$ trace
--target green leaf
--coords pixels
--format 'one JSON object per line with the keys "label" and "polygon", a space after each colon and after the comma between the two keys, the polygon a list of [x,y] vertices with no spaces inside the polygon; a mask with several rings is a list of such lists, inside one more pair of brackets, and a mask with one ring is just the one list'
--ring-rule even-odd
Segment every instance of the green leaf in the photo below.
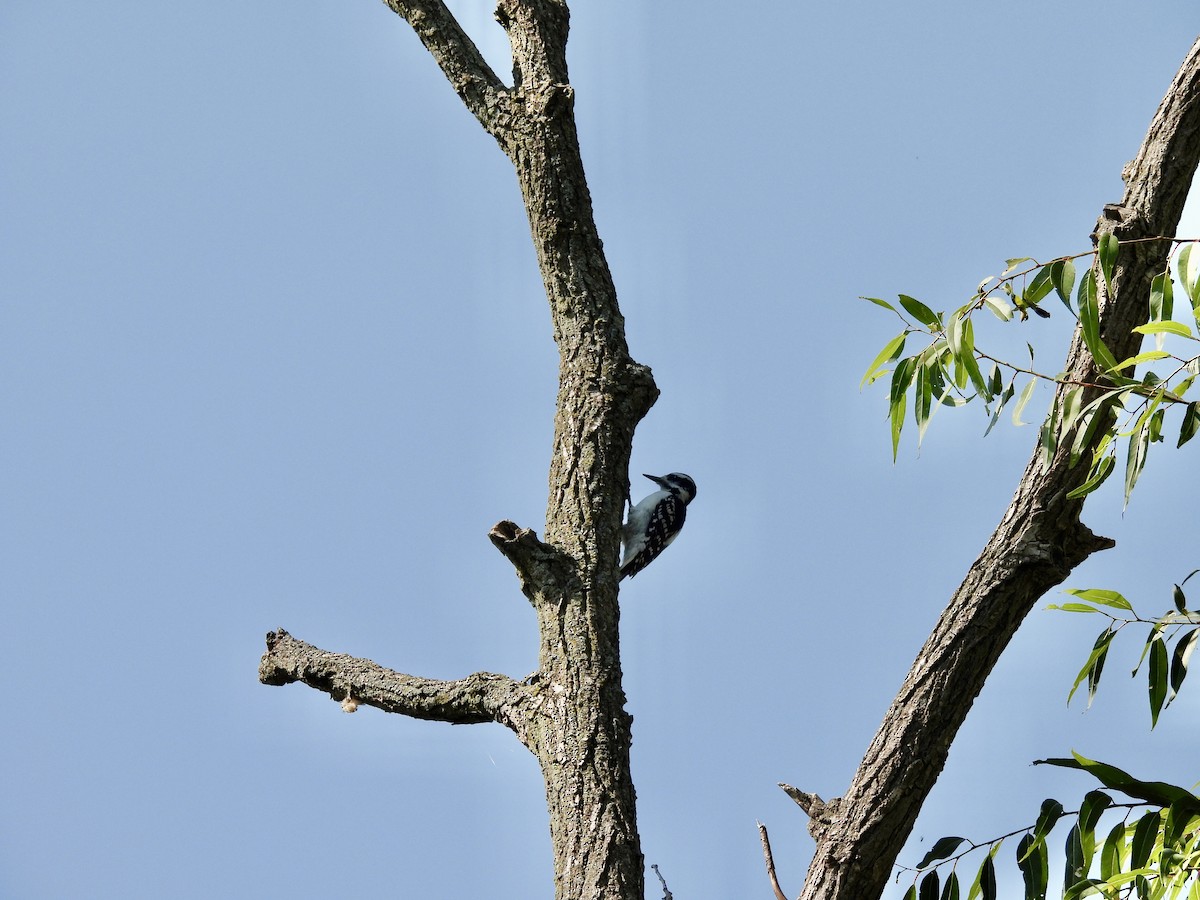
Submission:
{"label": "green leaf", "polygon": [[1051,267],[1054,287],[1060,299],[1070,312],[1074,313],[1070,298],[1074,286],[1076,271],[1073,263],[1069,258],[1053,263]]}
{"label": "green leaf", "polygon": [[1189,298],[1194,311],[1200,304],[1200,280],[1192,270],[1190,258],[1195,245],[1188,243],[1180,251],[1176,267],[1180,280]]}
{"label": "green leaf", "polygon": [[1115,235],[1109,232],[1100,235],[1098,249],[1101,270],[1107,287],[1111,290],[1111,281],[1114,270],[1119,249],[1119,242]]}
{"label": "green leaf", "polygon": [[917,869],[925,869],[931,862],[947,858],[953,854],[962,844],[966,842],[966,838],[955,836],[947,836],[937,840],[932,847],[916,866]]}
{"label": "green leaf", "polygon": [[1153,323],[1171,319],[1173,312],[1173,281],[1168,261],[1167,269],[1153,278],[1151,287],[1150,304],[1150,318]]}
{"label": "green leaf", "polygon": [[1080,850],[1082,858],[1082,870],[1079,875],[1080,879],[1091,870],[1096,847],[1096,837],[1095,830],[1105,810],[1109,808],[1113,802],[1111,797],[1102,791],[1092,790],[1085,795],[1078,814],[1077,824],[1079,831]]}
{"label": "green leaf", "polygon": [[1067,391],[1063,401],[1059,431],[1061,439],[1065,440],[1069,436],[1076,426],[1083,408],[1083,387],[1076,387]]}
{"label": "green leaf", "polygon": [[989,388],[992,394],[999,395],[1003,389],[1003,376],[998,365],[994,365],[989,380]]}
{"label": "green leaf", "polygon": [[1025,305],[1035,306],[1051,292],[1054,288],[1052,280],[1052,266],[1047,265],[1041,268],[1030,282],[1021,299]]}
{"label": "green leaf", "polygon": [[1183,788],[1163,782],[1143,782],[1114,766],[1089,759],[1073,751],[1073,759],[1055,758],[1034,761],[1035,766],[1045,764],[1086,771],[1110,789],[1119,791],[1137,799],[1165,807],[1176,801],[1191,804],[1200,813],[1200,799]]}
{"label": "green leaf", "polygon": [[1092,703],[1100,680],[1107,654],[1115,633],[1113,626],[1109,626],[1098,637],[1088,658],[1078,674],[1068,695],[1067,702],[1069,704],[1078,687],[1086,678],[1088,682],[1088,708]]}
{"label": "green leaf", "polygon": [[1141,869],[1147,865],[1158,836],[1161,820],[1161,814],[1157,811],[1146,813],[1135,825],[1131,846],[1130,869]]}
{"label": "green leaf", "polygon": [[1166,622],[1159,620],[1154,623],[1151,629],[1136,666],[1131,672],[1131,676],[1136,676],[1137,673],[1155,641],[1159,638],[1163,630],[1166,626]]}
{"label": "green leaf", "polygon": [[1169,358],[1172,354],[1159,350],[1146,351],[1124,360],[1112,368],[1112,371],[1118,371],[1148,362],[1158,361],[1162,359]]}
{"label": "green leaf", "polygon": [[979,900],[996,900],[996,851],[1001,849],[997,843],[983,859],[983,863],[979,865],[979,873],[976,877],[967,896],[967,900],[975,900],[978,895]]}
{"label": "green leaf", "polygon": [[891,311],[896,312],[895,308],[888,302],[879,298],[869,297],[864,297],[860,296],[860,298],[882,307]]}
{"label": "green leaf", "polygon": [[[1150,442],[1163,442],[1163,424],[1165,412],[1163,408],[1153,409],[1149,422]],[[1158,394],[1161,398],[1162,393]],[[1158,403],[1157,398],[1154,402]]]}
{"label": "green leaf", "polygon": [[942,891],[940,900],[959,900],[960,896],[960,891],[959,884],[956,873],[952,870],[949,874],[945,885]]}
{"label": "green leaf", "polygon": [[1005,301],[999,298],[989,294],[983,298],[984,303],[993,313],[1000,320],[1006,322],[1011,320],[1013,313],[1013,307]]}
{"label": "green leaf", "polygon": [[1192,337],[1192,331],[1187,325],[1174,321],[1154,321],[1134,327],[1131,331],[1146,335],[1167,333],[1183,337]]}
{"label": "green leaf", "polygon": [[1065,843],[1064,887],[1068,888],[1074,885],[1087,875],[1087,862],[1081,838],[1079,825],[1075,824],[1069,831]]}
{"label": "green leaf", "polygon": [[905,411],[907,395],[902,393],[899,398],[891,403],[889,412],[891,428],[891,437],[893,453],[893,462],[896,462],[898,454],[898,447],[905,417]]}
{"label": "green leaf", "polygon": [[1064,808],[1061,803],[1053,799],[1045,799],[1042,804],[1033,834],[1034,840],[1039,841],[1044,839],[1062,816]]}
{"label": "green leaf", "polygon": [[912,884],[907,890],[904,895],[904,900],[918,900],[917,888],[915,884]]}
{"label": "green leaf", "polygon": [[1048,465],[1057,449],[1060,424],[1061,407],[1057,393],[1052,399],[1050,414],[1043,421],[1039,429],[1039,446],[1043,453],[1043,457]]}
{"label": "green leaf", "polygon": [[1124,502],[1127,507],[1133,489],[1144,467],[1147,453],[1152,434],[1145,421],[1140,419],[1129,439],[1127,454],[1125,483],[1124,488]]}
{"label": "green leaf", "polygon": [[872,383],[883,374],[887,364],[899,357],[904,348],[908,333],[906,329],[887,342],[868,368],[860,383],[860,390],[867,384]]}
{"label": "green leaf", "polygon": [[1051,604],[1046,607],[1049,610],[1054,610],[1081,613],[1095,613],[1100,611],[1095,608],[1086,604],[1078,603],[1066,603],[1064,604]]}
{"label": "green leaf", "polygon": [[1112,454],[1101,457],[1098,462],[1094,464],[1088,479],[1084,483],[1067,494],[1067,499],[1074,499],[1082,497],[1094,491],[1105,481],[1115,466],[1115,458]]}
{"label": "green leaf", "polygon": [[1165,641],[1160,638],[1152,642],[1148,672],[1148,691],[1152,722],[1152,729],[1155,727],[1167,695],[1169,667]]}
{"label": "green leaf", "polygon": [[1200,628],[1194,628],[1177,642],[1172,657],[1170,671],[1171,699],[1177,694],[1187,674],[1187,669],[1198,638],[1200,638]]}
{"label": "green leaf", "polygon": [[1187,613],[1186,597],[1180,585],[1176,584],[1173,588],[1173,601],[1177,610],[1181,613]]}
{"label": "green leaf", "polygon": [[935,870],[930,872],[921,880],[919,892],[919,900],[939,900],[940,886],[938,872]]}
{"label": "green leaf", "polygon": [[1013,386],[1011,382],[1002,392],[999,392],[999,402],[994,411],[988,426],[984,433],[984,438],[988,435],[995,425],[1004,407],[1014,394]]}
{"label": "green leaf", "polygon": [[907,391],[913,380],[916,367],[915,358],[910,357],[900,360],[893,373],[889,394],[889,414],[891,421],[891,431],[894,463],[897,455],[899,440],[905,416]]}
{"label": "green leaf", "polygon": [[1017,427],[1028,423],[1021,422],[1021,414],[1032,396],[1035,385],[1035,379],[1031,378],[1023,390],[1013,411],[1012,418],[1013,424]]}
{"label": "green leaf", "polygon": [[1094,878],[1083,878],[1066,888],[1063,894],[1063,900],[1077,900],[1094,894],[1102,897],[1115,896],[1112,892],[1107,893],[1102,889],[1107,887],[1104,882]]}
{"label": "green leaf", "polygon": [[[1088,673],[1088,697],[1087,706],[1090,707],[1096,695],[1105,663],[1109,645],[1106,644],[1092,666]],[[1115,634],[1115,627],[1112,632]]]}
{"label": "green leaf", "polygon": [[916,367],[916,357],[908,357],[900,360],[893,372],[889,390],[889,403],[894,404],[905,396],[914,379]]}
{"label": "green leaf", "polygon": [[1022,838],[1017,849],[1017,861],[1023,877],[1025,890],[1024,897],[1028,900],[1045,900],[1048,881],[1047,853],[1044,841],[1036,840],[1028,834]]}
{"label": "green leaf", "polygon": [[975,390],[985,403],[990,403],[993,398],[987,383],[983,378],[974,354],[973,348],[961,357],[961,364],[966,371],[967,375]]}
{"label": "green leaf", "polygon": [[1132,612],[1132,607],[1126,599],[1119,592],[1111,590],[1090,588],[1091,589],[1067,589],[1063,592],[1088,602]]}
{"label": "green leaf", "polygon": [[1093,833],[1103,813],[1113,804],[1113,798],[1101,790],[1092,790],[1086,794],[1080,808],[1079,821],[1084,834]]}
{"label": "green leaf", "polygon": [[1114,408],[1119,405],[1128,389],[1114,389],[1103,394],[1084,407],[1079,416],[1082,427],[1077,427],[1071,450],[1071,468],[1075,465],[1081,457],[1085,448],[1092,447],[1097,433],[1102,426],[1105,430],[1103,437],[1093,447],[1093,469],[1096,460],[1104,455],[1104,450],[1115,428],[1116,420],[1112,413]]}
{"label": "green leaf", "polygon": [[1177,847],[1185,832],[1191,830],[1191,826],[1197,818],[1196,812],[1178,804],[1172,804],[1167,811],[1166,820],[1162,828],[1163,841],[1164,849]]}
{"label": "green leaf", "polygon": [[948,346],[955,357],[961,355],[961,343],[964,314],[971,308],[967,305],[952,312],[946,324],[945,333]]}
{"label": "green leaf", "polygon": [[1197,376],[1190,375],[1177,382],[1165,391],[1165,398],[1173,403],[1184,404],[1186,409],[1186,402],[1182,399],[1190,390]]}
{"label": "green leaf", "polygon": [[1180,430],[1177,447],[1180,447],[1194,436],[1200,423],[1200,401],[1191,401],[1186,405]]}
{"label": "green leaf", "polygon": [[1105,881],[1109,881],[1122,870],[1122,865],[1127,848],[1126,839],[1126,827],[1124,821],[1115,824],[1105,839],[1101,854],[1100,876]]}
{"label": "green leaf", "polygon": [[918,365],[916,373],[914,387],[914,418],[918,431],[918,446],[920,446],[929,423],[933,405],[933,386],[930,380],[930,371],[928,365]]}
{"label": "green leaf", "polygon": [[1094,270],[1089,270],[1080,285],[1078,302],[1080,319],[1084,341],[1098,367],[1105,371],[1112,371],[1116,365],[1116,361],[1100,336],[1098,305],[1095,274]]}
{"label": "green leaf", "polygon": [[922,324],[931,329],[941,329],[940,317],[919,300],[904,294],[898,295],[901,306]]}

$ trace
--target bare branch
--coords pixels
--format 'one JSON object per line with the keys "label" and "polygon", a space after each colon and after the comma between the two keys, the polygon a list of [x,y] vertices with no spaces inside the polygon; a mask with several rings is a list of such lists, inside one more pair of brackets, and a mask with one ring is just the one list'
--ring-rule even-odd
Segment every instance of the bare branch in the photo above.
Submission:
{"label": "bare branch", "polygon": [[489,673],[476,673],[458,681],[443,681],[406,675],[380,666],[372,661],[325,651],[294,638],[285,630],[267,634],[267,650],[259,664],[260,683],[277,686],[300,682],[329,694],[335,700],[367,705],[416,718],[462,724],[498,721],[516,728],[512,720],[513,711],[528,700],[525,687],[507,676]]}
{"label": "bare branch", "polygon": [[504,145],[501,137],[511,112],[511,104],[507,89],[485,60],[474,43],[442,0],[385,0],[386,5],[407,21],[435,60],[466,106],[488,132]]}
{"label": "bare branch", "polygon": [[804,811],[809,816],[808,831],[815,840],[820,841],[824,834],[838,814],[841,803],[840,798],[834,798],[827,802],[822,799],[819,795],[802,791],[786,783],[779,783],[779,787],[783,789]]}
{"label": "bare branch", "polygon": [[673,895],[669,889],[665,880],[658,868],[657,864],[653,864],[651,867],[661,884],[663,891],[663,896],[662,900],[673,900]]}
{"label": "bare branch", "polygon": [[768,875],[776,900],[788,900],[781,887],[778,880],[766,826],[761,823],[757,823]]}
{"label": "bare branch", "polygon": [[581,587],[573,560],[563,552],[538,540],[536,533],[530,529],[523,529],[511,521],[505,520],[496,524],[489,533],[489,539],[514,566],[521,580],[521,590],[531,602],[536,604],[539,597],[560,597]]}

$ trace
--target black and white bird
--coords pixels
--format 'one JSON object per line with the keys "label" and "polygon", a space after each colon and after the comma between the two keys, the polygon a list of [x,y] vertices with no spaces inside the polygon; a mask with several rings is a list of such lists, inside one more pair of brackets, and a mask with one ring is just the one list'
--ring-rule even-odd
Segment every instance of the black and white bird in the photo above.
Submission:
{"label": "black and white bird", "polygon": [[623,527],[624,552],[620,569],[620,578],[632,577],[651,563],[675,540],[684,524],[687,506],[696,495],[696,485],[692,478],[682,473],[672,473],[662,477],[643,475],[659,485],[661,489],[651,494],[630,509],[627,521]]}

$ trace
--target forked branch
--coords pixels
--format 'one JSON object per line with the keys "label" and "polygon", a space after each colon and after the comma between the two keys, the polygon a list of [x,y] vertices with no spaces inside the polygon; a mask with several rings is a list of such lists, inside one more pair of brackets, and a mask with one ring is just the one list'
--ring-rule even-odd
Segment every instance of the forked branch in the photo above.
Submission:
{"label": "forked branch", "polygon": [[389,7],[408,22],[469,110],[490,134],[500,140],[510,109],[507,89],[485,60],[475,44],[466,33],[442,0],[384,0]]}

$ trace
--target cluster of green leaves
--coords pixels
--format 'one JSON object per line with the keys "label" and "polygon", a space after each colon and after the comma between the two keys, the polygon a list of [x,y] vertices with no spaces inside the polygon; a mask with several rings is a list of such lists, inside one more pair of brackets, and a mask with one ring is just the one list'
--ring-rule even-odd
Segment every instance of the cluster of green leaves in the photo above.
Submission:
{"label": "cluster of green leaves", "polygon": [[[1034,824],[986,842],[972,843],[961,837],[941,837],[918,864],[905,900],[957,900],[961,894],[956,870],[960,859],[977,850],[988,848],[966,897],[970,900],[997,898],[995,859],[1004,841],[1019,835],[1015,859],[1023,880],[1026,900],[1046,900],[1050,871],[1047,838],[1059,822],[1075,817],[1065,839],[1062,899],[1073,900],[1084,897],[1200,900],[1200,797],[1181,787],[1157,781],[1140,781],[1119,768],[1075,754],[1069,759],[1047,759],[1034,762],[1085,771],[1097,779],[1103,788],[1133,799],[1119,802],[1103,789],[1087,792],[1077,811],[1068,814],[1057,800],[1046,799]],[[1200,611],[1189,610],[1183,586],[1200,571],[1196,569],[1173,588],[1173,607],[1157,618],[1142,617],[1120,593],[1103,589],[1067,589],[1075,600],[1049,608],[1078,613],[1097,613],[1109,619],[1070,690],[1068,703],[1085,681],[1088,686],[1088,706],[1096,694],[1110,646],[1118,633],[1134,623],[1147,624],[1149,633],[1132,674],[1136,676],[1146,661],[1152,728],[1161,712],[1177,696],[1188,673],[1190,657],[1200,638]],[[1101,819],[1107,812],[1110,825],[1102,841],[1098,836]],[[943,884],[939,868],[951,866]]]}
{"label": "cluster of green leaves", "polygon": [[[987,847],[987,851],[967,894],[967,900],[996,900],[998,896],[995,859],[1004,841],[1020,834],[1014,858],[1023,878],[1025,900],[1045,900],[1049,889],[1050,866],[1047,839],[1061,820],[1071,822],[1064,844],[1063,900],[1077,900],[1090,896],[1144,900],[1171,898],[1200,899],[1200,797],[1181,787],[1161,782],[1143,782],[1114,766],[1074,754],[1072,758],[1039,760],[1034,763],[1080,769],[1092,775],[1107,789],[1133,799],[1117,801],[1104,789],[1087,792],[1078,810],[1068,813],[1056,799],[1044,800],[1036,824],[980,845],[959,836],[939,839],[918,865],[904,900],[960,900],[961,890],[956,871],[959,861],[969,853]],[[950,868],[943,885],[938,869],[948,864]],[[1107,812],[1108,832],[1098,830]]]}
{"label": "cluster of green leaves", "polygon": [[[1200,372],[1200,353],[1183,357],[1162,349],[1168,335],[1200,343],[1200,280],[1190,259],[1195,242],[1181,241],[1174,266],[1189,300],[1194,326],[1174,320],[1174,284],[1171,261],[1153,280],[1148,320],[1133,331],[1155,337],[1155,349],[1118,361],[1100,336],[1099,289],[1101,282],[1110,293],[1121,245],[1115,235],[1105,234],[1094,251],[1041,263],[1027,257],[1006,260],[1006,270],[981,282],[969,301],[951,312],[937,312],[910,295],[899,295],[899,307],[879,298],[864,298],[898,315],[904,324],[902,331],[886,343],[863,375],[862,386],[890,376],[889,415],[894,460],[911,401],[919,445],[938,406],[959,407],[979,398],[990,418],[985,434],[991,431],[1007,404],[1017,396],[1011,419],[1018,425],[1038,381],[1062,385],[1041,428],[1040,441],[1048,459],[1062,446],[1068,446],[1073,467],[1091,447],[1088,478],[1071,496],[1084,496],[1099,487],[1115,468],[1119,440],[1126,440],[1125,499],[1130,495],[1145,464],[1149,444],[1163,440],[1164,412],[1174,404],[1184,408],[1178,439],[1179,447],[1194,436],[1200,421],[1200,401],[1185,398]],[[1048,317],[1041,304],[1053,292],[1077,321],[1098,373],[1094,382],[1072,382],[1063,374],[1049,375],[1033,370],[1034,350],[1029,344],[1030,366],[1018,365],[995,358],[976,347],[974,314],[986,307],[1000,321],[1027,320],[1030,311]],[[1134,367],[1171,360],[1165,372],[1147,371],[1140,379],[1129,376]],[[1092,263],[1078,283],[1074,259],[1089,258]],[[925,344],[916,353],[904,354],[914,335]],[[1025,381],[1018,396],[1017,380]]]}
{"label": "cluster of green leaves", "polygon": [[1126,598],[1116,591],[1101,589],[1067,589],[1067,593],[1077,598],[1076,602],[1051,605],[1049,608],[1078,613],[1098,613],[1110,620],[1097,638],[1068,695],[1068,704],[1085,680],[1088,693],[1087,706],[1091,705],[1097,691],[1111,644],[1118,633],[1130,625],[1141,623],[1150,626],[1141,655],[1131,674],[1135,677],[1148,658],[1147,688],[1152,728],[1156,725],[1161,711],[1175,699],[1188,673],[1190,658],[1200,638],[1200,611],[1189,609],[1182,585],[1200,571],[1195,570],[1173,588],[1173,607],[1159,617],[1150,618],[1139,615]]}

